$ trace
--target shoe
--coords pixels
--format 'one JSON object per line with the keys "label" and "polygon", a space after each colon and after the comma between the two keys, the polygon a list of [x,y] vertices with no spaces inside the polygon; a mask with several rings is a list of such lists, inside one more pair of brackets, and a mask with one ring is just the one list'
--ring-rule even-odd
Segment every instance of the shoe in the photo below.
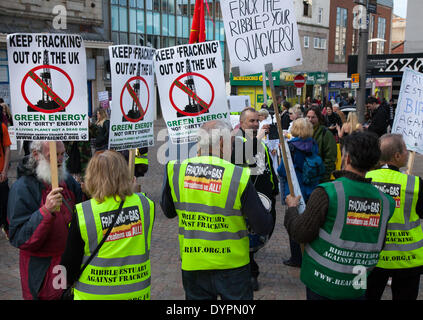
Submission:
{"label": "shoe", "polygon": [[284,260],[283,263],[285,265],[292,267],[300,268],[301,266],[302,265],[294,262],[290,259],[287,260]]}
{"label": "shoe", "polygon": [[258,281],[257,277],[251,277],[251,281],[253,289],[253,291],[258,291],[259,289]]}

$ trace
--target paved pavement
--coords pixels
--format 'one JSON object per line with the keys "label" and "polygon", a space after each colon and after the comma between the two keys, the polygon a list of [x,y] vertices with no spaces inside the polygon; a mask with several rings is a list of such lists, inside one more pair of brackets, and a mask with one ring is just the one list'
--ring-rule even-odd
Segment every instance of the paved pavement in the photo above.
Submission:
{"label": "paved pavement", "polygon": [[[152,277],[151,290],[151,298],[157,300],[181,300],[185,299],[184,291],[182,285],[179,256],[178,233],[178,223],[177,218],[170,220],[165,217],[159,205],[160,194],[164,169],[164,165],[159,163],[157,159],[157,152],[164,143],[158,140],[155,147],[149,151],[149,170],[145,177],[140,178],[142,189],[156,204],[156,217],[152,235],[151,258]],[[260,274],[259,278],[260,290],[254,293],[254,300],[305,300],[305,287],[299,279],[299,269],[285,266],[282,261],[289,257],[289,244],[287,232],[283,226],[284,214],[284,209],[278,196],[277,207],[277,218],[274,233],[267,245],[257,253],[256,260],[260,267]],[[0,231],[0,300],[22,300],[19,271],[19,251],[8,243],[4,236]],[[20,157],[17,151],[13,151],[9,175],[10,184],[16,180],[16,165]],[[415,161],[413,174],[423,176],[423,156],[417,156]],[[157,120],[155,124],[155,131],[166,128],[163,120]],[[383,299],[391,299],[390,289],[386,288]],[[419,293],[419,300],[423,299],[423,293]]]}

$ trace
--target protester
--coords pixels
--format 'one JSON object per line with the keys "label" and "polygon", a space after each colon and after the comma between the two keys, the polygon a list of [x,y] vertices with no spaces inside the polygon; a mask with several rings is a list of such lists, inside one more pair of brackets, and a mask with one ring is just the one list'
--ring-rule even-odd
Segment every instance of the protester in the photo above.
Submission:
{"label": "protester", "polygon": [[8,173],[10,157],[10,147],[11,143],[6,124],[0,123],[0,228],[4,231],[7,236],[8,232],[7,209],[9,189],[8,180]]}
{"label": "protester", "polygon": [[[303,256],[300,279],[306,285],[307,299],[312,300],[343,299],[364,299],[365,291],[365,277],[376,265],[385,240],[388,221],[395,209],[395,202],[391,197],[384,194],[371,184],[371,179],[365,179],[366,172],[376,165],[380,156],[380,150],[377,136],[367,132],[354,132],[345,138],[342,153],[342,170],[334,173],[337,180],[319,185],[310,196],[305,211],[299,216],[297,208],[299,197],[287,196],[286,201],[288,207],[285,217],[284,224],[289,234],[295,241],[306,244]],[[361,279],[357,281],[357,274],[361,274]]]}
{"label": "protester", "polygon": [[[311,193],[317,185],[317,183],[305,184],[303,178],[303,170],[306,157],[310,155],[318,155],[318,145],[312,137],[313,131],[313,126],[309,120],[305,118],[300,118],[293,121],[291,133],[293,137],[288,143],[294,168],[300,188],[304,200],[306,204]],[[294,267],[301,267],[302,255],[300,245],[290,238],[290,244],[291,258],[282,262],[286,265]],[[278,169],[281,186],[281,193],[282,203],[290,192],[286,175],[286,169],[284,164],[282,161]]]}
{"label": "protester", "polygon": [[362,131],[363,129],[362,125],[358,122],[357,112],[349,112],[347,119],[347,121],[340,127],[338,124],[337,129],[339,138],[341,138],[345,137],[355,131]]}
{"label": "protester", "polygon": [[23,299],[48,300],[60,298],[63,290],[54,286],[54,279],[57,274],[53,271],[54,267],[60,263],[60,259],[65,249],[68,227],[76,203],[82,202],[82,193],[79,184],[67,173],[65,164],[66,156],[63,142],[56,142],[59,187],[52,190],[51,183],[50,154],[49,141],[34,141],[31,145],[31,154],[23,159],[18,166],[18,179],[11,187],[8,200],[8,217],[10,226],[9,235],[11,244],[20,249],[20,269]]}
{"label": "protester", "polygon": [[96,137],[95,148],[96,152],[105,150],[108,148],[109,132],[110,120],[108,119],[108,115],[105,109],[100,107],[97,111],[97,119],[96,124],[97,128]]}
{"label": "protester", "polygon": [[[241,112],[240,119],[240,129],[236,132],[233,144],[233,149],[231,161],[233,164],[251,168],[251,180],[257,191],[261,193],[271,201],[271,207],[270,211],[274,222],[276,219],[276,212],[275,208],[276,200],[276,196],[279,192],[277,177],[275,173],[273,163],[267,147],[261,140],[265,134],[268,128],[264,126],[259,130],[259,125],[258,114],[256,110],[252,108],[246,108]],[[259,267],[254,258],[254,254],[260,249],[271,236],[273,231],[274,225],[273,226],[271,232],[263,241],[250,233],[250,252],[251,270],[253,287],[256,292],[259,288],[258,281],[259,271]]]}
{"label": "protester", "polygon": [[280,114],[281,120],[281,126],[283,130],[288,130],[289,126],[291,122],[290,116],[288,111],[291,107],[290,103],[288,101],[284,101],[282,105],[283,106],[281,116]]}
{"label": "protester", "polygon": [[380,104],[376,98],[371,97],[366,100],[366,105],[368,109],[371,113],[370,124],[364,126],[367,130],[376,133],[380,137],[387,132],[387,128],[389,123],[389,116],[386,112],[385,108],[380,106]]}
{"label": "protester", "polygon": [[269,154],[272,160],[274,170],[276,171],[278,166],[278,153],[279,139],[276,124],[272,124],[273,117],[271,117],[269,111],[265,109],[261,109],[258,111],[259,121],[259,131],[265,126],[266,134],[262,140],[266,145],[268,149]]}
{"label": "protester", "polygon": [[[85,189],[92,199],[76,205],[76,213],[70,227],[66,248],[61,263],[67,269],[67,280],[69,285],[74,284],[74,300],[80,300],[150,300],[151,270],[149,256],[151,241],[151,236],[154,220],[154,203],[142,194],[134,193],[133,177],[130,176],[127,163],[122,155],[114,151],[107,150],[101,153],[95,154],[88,164],[85,177]],[[111,281],[104,283],[91,275],[109,275]],[[106,232],[111,227],[110,234],[95,254],[97,246]],[[88,264],[82,271],[81,264]],[[86,261],[93,255],[91,262]]]}
{"label": "protester", "polygon": [[301,118],[303,117],[303,113],[299,104],[296,104],[288,110],[289,114],[289,117],[290,121],[291,121],[287,130],[287,133],[290,133],[291,131],[292,126],[293,122],[294,121],[299,118]]}
{"label": "protester", "polygon": [[338,141],[338,137],[337,126],[342,126],[342,121],[338,114],[334,112],[332,106],[331,102],[327,102],[326,107],[325,105],[326,111],[325,119],[326,125],[326,126],[331,133],[332,133],[336,140],[337,141]]}
{"label": "protester", "polygon": [[325,167],[325,173],[322,178],[320,182],[325,182],[329,181],[332,173],[335,169],[335,164],[337,157],[337,150],[336,141],[333,135],[327,129],[323,124],[324,120],[321,114],[319,107],[314,106],[307,110],[306,111],[306,116],[313,125],[313,138],[317,143],[319,147],[319,155],[322,159],[324,163]]}
{"label": "protester", "polygon": [[399,168],[406,166],[408,161],[408,151],[401,134],[385,134],[380,139],[382,168],[367,173],[366,178],[371,178],[374,185],[394,198],[396,203],[394,214],[388,222],[387,237],[376,268],[372,271],[368,279],[366,296],[371,300],[380,300],[389,278],[392,278],[391,288],[393,300],[416,300],[419,292],[420,276],[423,270],[423,233],[420,222],[423,217],[423,179],[418,177],[399,172]]}
{"label": "protester", "polygon": [[346,117],[343,111],[341,111],[338,104],[334,103],[332,105],[333,112],[337,114],[340,117],[342,124],[346,122]]}
{"label": "protester", "polygon": [[166,166],[161,206],[165,215],[169,218],[179,217],[179,240],[181,257],[182,279],[187,300],[215,299],[219,296],[224,300],[253,299],[253,294],[249,261],[249,244],[246,220],[247,217],[250,227],[258,234],[267,235],[273,227],[272,215],[267,214],[250,179],[249,169],[233,165],[229,161],[231,152],[230,127],[225,121],[212,121],[203,125],[199,133],[199,152],[197,157],[185,159],[181,164],[171,160]]}
{"label": "protester", "polygon": [[1,122],[3,122],[7,127],[12,126],[13,126],[13,120],[11,112],[9,107],[6,103],[2,102],[4,103],[0,103],[0,107],[1,111],[0,116]]}

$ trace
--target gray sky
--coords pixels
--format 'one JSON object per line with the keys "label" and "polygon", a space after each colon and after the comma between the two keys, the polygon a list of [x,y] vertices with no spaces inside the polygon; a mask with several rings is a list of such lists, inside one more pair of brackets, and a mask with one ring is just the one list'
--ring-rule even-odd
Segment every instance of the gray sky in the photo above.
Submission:
{"label": "gray sky", "polygon": [[404,18],[406,18],[407,10],[407,1],[409,0],[394,0],[394,6],[393,10],[394,14],[395,14]]}

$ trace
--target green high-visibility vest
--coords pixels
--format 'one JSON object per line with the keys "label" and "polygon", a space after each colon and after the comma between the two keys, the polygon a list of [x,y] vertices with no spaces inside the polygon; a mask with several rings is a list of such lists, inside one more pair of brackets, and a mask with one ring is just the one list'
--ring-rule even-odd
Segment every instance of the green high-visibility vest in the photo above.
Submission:
{"label": "green high-visibility vest", "polygon": [[[151,275],[149,254],[150,250],[151,234],[154,218],[154,203],[142,194],[133,194],[126,198],[121,212],[108,238],[104,243],[97,254],[85,269],[76,284],[74,290],[74,300],[105,300],[109,299],[118,300],[124,299],[145,300],[150,300],[150,287]],[[76,206],[81,236],[85,243],[82,265],[85,263],[100,242],[112,222],[120,203],[120,199],[115,200],[108,196],[102,204],[93,199],[81,203]]]}
{"label": "green high-visibility vest", "polygon": [[388,227],[385,245],[381,254],[377,267],[388,269],[400,269],[416,267],[423,265],[423,231],[421,226],[420,219],[416,212],[416,207],[420,185],[419,177],[409,175],[390,169],[380,169],[369,172],[366,177],[372,178],[372,182],[377,188],[393,197],[396,203],[396,208],[392,217],[388,222]]}
{"label": "green high-visibility vest", "polygon": [[220,158],[210,156],[202,156],[187,159],[180,163],[171,160],[167,166],[167,173],[173,201],[179,220],[179,236],[180,252],[182,263],[181,268],[186,271],[199,270],[230,269],[244,266],[249,263],[249,238],[245,219],[241,212],[241,196],[250,178],[249,169],[236,166]]}
{"label": "green high-visibility vest", "polygon": [[364,295],[365,289],[358,280],[363,279],[358,276],[362,273],[364,278],[377,263],[379,258],[379,253],[382,249],[386,231],[387,222],[394,210],[394,202],[392,198],[386,195],[368,183],[354,181],[343,177],[332,182],[325,183],[318,185],[324,188],[329,198],[329,206],[325,221],[319,232],[318,238],[305,246],[300,278],[304,284],[314,292],[322,296],[332,299],[354,299]]}

